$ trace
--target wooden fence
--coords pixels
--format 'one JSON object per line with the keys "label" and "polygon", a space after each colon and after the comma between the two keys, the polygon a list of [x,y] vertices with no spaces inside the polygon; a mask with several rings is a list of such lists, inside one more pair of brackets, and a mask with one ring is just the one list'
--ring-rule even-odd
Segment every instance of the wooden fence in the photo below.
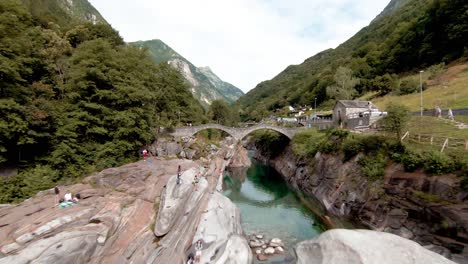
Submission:
{"label": "wooden fence", "polygon": [[401,137],[401,141],[410,141],[437,146],[441,147],[441,153],[446,149],[461,149],[468,150],[468,139],[457,138],[447,137],[436,136],[428,134],[414,134],[408,131]]}

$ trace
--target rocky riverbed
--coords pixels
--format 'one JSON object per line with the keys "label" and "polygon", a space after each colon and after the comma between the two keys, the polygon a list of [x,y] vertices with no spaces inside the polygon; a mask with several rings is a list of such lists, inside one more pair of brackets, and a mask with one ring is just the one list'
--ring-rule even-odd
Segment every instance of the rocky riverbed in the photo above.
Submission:
{"label": "rocky riverbed", "polygon": [[[284,249],[280,239],[268,239],[258,234],[246,237],[242,230],[239,209],[227,198],[221,194],[222,170],[232,161],[241,165],[246,161],[243,157],[236,157],[235,153],[243,153],[233,145],[225,142],[222,147],[197,145],[193,139],[184,139],[178,142],[173,140],[158,143],[156,153],[172,157],[153,157],[119,167],[107,169],[88,177],[78,184],[60,187],[63,192],[81,193],[81,200],[75,205],[62,209],[55,205],[53,190],[46,190],[19,204],[0,206],[0,264],[49,263],[185,263],[186,257],[194,251],[194,245],[199,239],[203,240],[201,263],[253,263],[252,245],[257,257],[278,254]],[[394,250],[415,261],[378,263],[423,263],[414,260],[413,255],[437,261],[424,263],[452,263],[442,257],[433,257],[431,252],[414,243],[410,247],[405,244],[409,240],[396,236],[390,240],[378,232],[350,234],[345,230],[329,236],[329,231],[313,240],[300,243],[296,249],[298,263],[342,263],[335,260],[351,259],[356,263],[377,263],[379,254]],[[177,168],[180,164],[182,168],[181,183],[177,184]],[[197,161],[183,159],[189,153],[199,156]],[[202,177],[197,185],[193,184],[195,175],[200,173]],[[367,247],[370,243],[375,254],[368,255]],[[168,151],[168,144],[174,147],[174,143],[180,146]],[[406,249],[397,251],[398,246]],[[195,150],[194,154],[187,149]]]}
{"label": "rocky riverbed", "polygon": [[[81,200],[75,205],[65,208],[55,206],[53,190],[44,191],[18,205],[3,205],[0,209],[0,263],[177,263],[183,263],[196,240],[201,238],[205,241],[202,253],[202,259],[214,263],[250,263],[252,257],[250,249],[241,229],[238,209],[226,198],[216,191],[220,177],[220,173],[230,161],[235,151],[233,146],[226,144],[222,147],[210,146],[195,150],[195,154],[206,151],[202,161],[195,162],[191,160],[176,158],[186,150],[182,145],[179,152],[167,152],[167,145],[160,143],[157,147],[173,158],[152,157],[148,159],[116,168],[110,168],[86,178],[82,183],[68,186],[60,186],[62,192],[81,193]],[[182,184],[176,184],[176,174],[179,164],[182,168]],[[203,176],[197,185],[193,184],[194,178],[199,172]],[[187,138],[186,144],[194,140]],[[176,141],[168,141],[170,146]]]}

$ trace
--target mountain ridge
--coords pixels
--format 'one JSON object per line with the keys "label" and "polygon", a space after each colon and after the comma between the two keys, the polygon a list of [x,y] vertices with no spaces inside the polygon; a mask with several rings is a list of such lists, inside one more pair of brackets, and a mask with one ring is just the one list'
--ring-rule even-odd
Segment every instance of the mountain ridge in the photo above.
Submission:
{"label": "mountain ridge", "polygon": [[166,62],[179,71],[183,75],[190,87],[192,94],[206,107],[210,105],[215,100],[221,99],[226,101],[229,103],[234,103],[243,93],[240,89],[231,84],[220,79],[208,66],[202,67],[197,67],[187,59],[178,53],[168,45],[159,39],[153,39],[151,40],[132,42],[128,44],[141,48],[146,48],[155,62],[160,63]]}
{"label": "mountain ridge", "polygon": [[[245,113],[251,113],[248,117],[255,120],[259,120],[264,116],[288,105],[313,105],[315,97],[318,105],[324,104],[331,107],[338,96],[347,93],[351,99],[370,91],[376,91],[381,95],[399,92],[402,81],[399,76],[409,72],[416,72],[431,65],[442,63],[449,63],[460,58],[468,57],[467,46],[464,40],[468,39],[468,13],[463,11],[468,9],[468,2],[461,0],[393,0],[368,25],[360,30],[353,36],[334,49],[325,50],[305,59],[303,63],[296,65],[291,65],[271,79],[261,82],[238,101]],[[336,75],[340,67],[348,68],[352,76],[360,80],[356,86],[339,89],[339,93],[332,94],[328,88],[336,88]]]}
{"label": "mountain ridge", "polygon": [[53,22],[62,27],[67,28],[81,22],[90,22],[94,24],[99,23],[109,24],[94,6],[86,0],[20,0],[26,6],[28,10],[33,16],[37,20],[42,24],[46,26],[49,22]]}

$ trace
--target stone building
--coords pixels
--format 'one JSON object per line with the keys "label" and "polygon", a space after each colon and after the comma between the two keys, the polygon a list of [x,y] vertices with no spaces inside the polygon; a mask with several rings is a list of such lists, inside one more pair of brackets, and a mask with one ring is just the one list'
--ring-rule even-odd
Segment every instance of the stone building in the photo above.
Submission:
{"label": "stone building", "polygon": [[371,123],[371,117],[378,113],[377,115],[383,115],[383,113],[378,109],[376,105],[369,101],[345,100],[340,100],[336,102],[333,111],[333,123],[337,126],[344,128],[354,129],[358,127],[368,127]]}

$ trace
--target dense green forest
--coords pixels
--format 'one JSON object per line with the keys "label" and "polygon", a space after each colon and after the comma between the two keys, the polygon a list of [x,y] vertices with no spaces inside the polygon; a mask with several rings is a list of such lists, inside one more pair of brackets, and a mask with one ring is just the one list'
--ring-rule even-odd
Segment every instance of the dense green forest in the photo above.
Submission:
{"label": "dense green forest", "polygon": [[71,181],[91,172],[137,159],[140,148],[153,142],[156,128],[172,126],[177,122],[191,122],[195,124],[206,120],[203,108],[192,96],[179,73],[166,64],[155,64],[146,50],[125,45],[119,34],[106,23],[74,23],[64,27],[53,22],[45,23],[49,16],[32,15],[21,1],[1,0],[0,8],[0,168],[11,167],[19,169],[16,176],[0,179],[0,203],[11,202],[25,198],[42,189],[49,188],[59,181]]}
{"label": "dense green forest", "polygon": [[331,106],[336,99],[351,99],[369,91],[377,91],[380,96],[388,93],[403,94],[413,92],[418,85],[402,78],[405,74],[415,72],[432,65],[451,62],[468,57],[468,2],[464,0],[393,0],[381,15],[347,41],[335,49],[326,50],[306,60],[300,65],[290,66],[271,80],[262,82],[239,100],[244,117],[258,120],[277,109],[290,105],[311,105],[317,97],[317,105]]}

